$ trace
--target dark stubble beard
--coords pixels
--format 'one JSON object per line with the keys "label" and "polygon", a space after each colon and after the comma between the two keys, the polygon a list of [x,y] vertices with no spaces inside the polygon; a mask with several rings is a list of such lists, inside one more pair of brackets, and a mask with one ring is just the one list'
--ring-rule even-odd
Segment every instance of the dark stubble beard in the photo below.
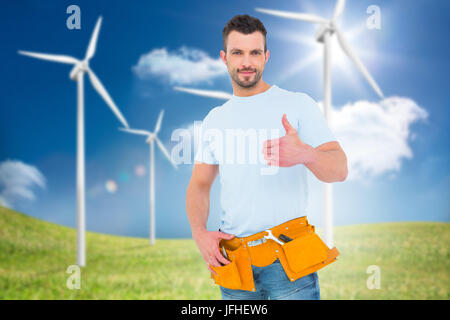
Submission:
{"label": "dark stubble beard", "polygon": [[[244,88],[250,88],[256,85],[261,78],[262,76],[262,71],[261,71],[257,69],[237,69],[236,71],[232,71],[230,74],[231,78],[240,86]],[[243,81],[239,78],[240,74],[239,73],[245,71],[252,71],[256,73],[250,77],[254,77],[252,81]]]}

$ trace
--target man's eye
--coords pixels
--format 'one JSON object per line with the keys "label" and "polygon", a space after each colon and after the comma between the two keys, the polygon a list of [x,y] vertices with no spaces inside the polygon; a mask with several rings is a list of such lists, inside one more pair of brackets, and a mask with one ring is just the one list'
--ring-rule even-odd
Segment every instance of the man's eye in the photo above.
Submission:
{"label": "man's eye", "polygon": [[240,54],[240,52],[233,52],[233,54]]}
{"label": "man's eye", "polygon": [[254,52],[255,55],[259,55],[261,53],[259,52]]}

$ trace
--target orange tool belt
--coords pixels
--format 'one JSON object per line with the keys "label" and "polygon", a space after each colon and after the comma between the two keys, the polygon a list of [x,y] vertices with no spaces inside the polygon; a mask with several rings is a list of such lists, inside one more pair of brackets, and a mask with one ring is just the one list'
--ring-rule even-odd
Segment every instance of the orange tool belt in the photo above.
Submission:
{"label": "orange tool belt", "polygon": [[[335,261],[339,253],[336,247],[329,249],[315,232],[315,227],[309,224],[305,216],[285,222],[270,229],[245,237],[236,237],[230,240],[226,240],[222,239],[219,244],[220,252],[226,252],[226,256],[231,263],[218,267],[210,266],[218,275],[211,273],[211,278],[213,278],[218,285],[231,289],[238,289],[250,291],[255,291],[252,266],[262,267],[270,265],[278,258],[290,281],[294,281],[302,277],[314,272]],[[282,234],[293,240],[286,242],[274,240],[269,237],[269,230],[276,239]]]}

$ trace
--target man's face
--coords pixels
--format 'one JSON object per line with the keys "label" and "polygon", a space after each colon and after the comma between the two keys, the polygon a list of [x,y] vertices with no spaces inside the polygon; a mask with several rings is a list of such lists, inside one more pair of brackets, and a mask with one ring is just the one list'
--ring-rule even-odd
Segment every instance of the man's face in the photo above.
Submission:
{"label": "man's face", "polygon": [[269,57],[269,50],[264,54],[264,37],[262,33],[258,31],[246,35],[236,31],[233,31],[229,33],[227,40],[227,49],[226,56],[223,50],[220,53],[222,60],[226,63],[231,79],[240,86],[244,88],[250,88],[257,84],[261,78],[266,63]]}

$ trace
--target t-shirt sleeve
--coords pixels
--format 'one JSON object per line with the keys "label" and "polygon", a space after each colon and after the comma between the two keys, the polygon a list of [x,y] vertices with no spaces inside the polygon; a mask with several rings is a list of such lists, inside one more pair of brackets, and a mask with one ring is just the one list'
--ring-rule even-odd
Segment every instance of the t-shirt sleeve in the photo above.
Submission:
{"label": "t-shirt sleeve", "polygon": [[219,164],[215,156],[211,145],[211,141],[205,133],[211,128],[212,124],[212,119],[213,108],[207,115],[203,120],[200,129],[200,133],[198,137],[197,146],[197,150],[195,156],[194,161],[209,164]]}
{"label": "t-shirt sleeve", "polygon": [[303,93],[301,95],[301,108],[304,108],[302,113],[299,119],[299,129],[298,133],[303,142],[308,144],[315,148],[320,145],[332,141],[337,141],[337,140],[332,132],[329,127],[326,119],[315,100],[308,95]]}

